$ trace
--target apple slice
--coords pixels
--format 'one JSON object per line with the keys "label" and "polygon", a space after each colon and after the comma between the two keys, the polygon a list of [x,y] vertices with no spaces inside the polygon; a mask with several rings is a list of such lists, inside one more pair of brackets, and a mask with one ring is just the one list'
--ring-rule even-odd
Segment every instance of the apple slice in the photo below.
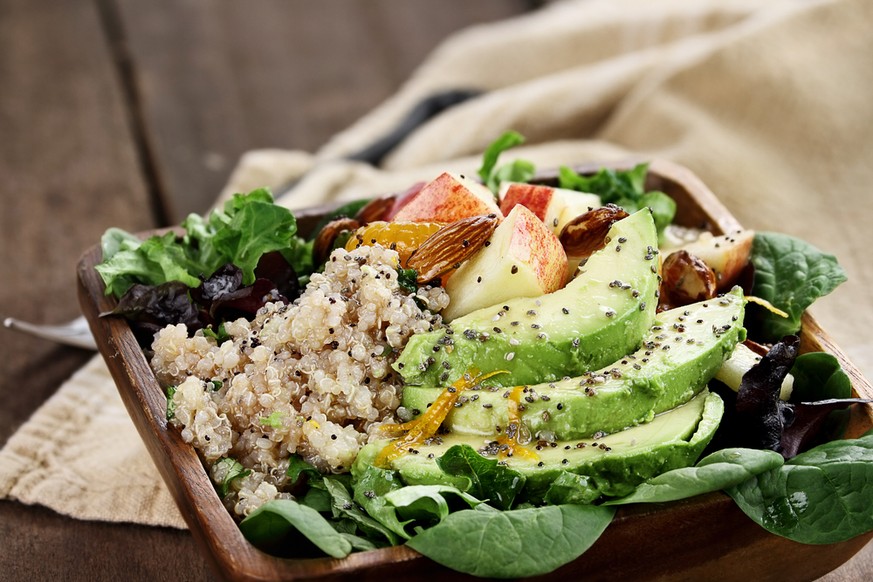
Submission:
{"label": "apple slice", "polygon": [[597,195],[547,186],[512,182],[502,182],[498,195],[501,210],[505,216],[517,205],[522,205],[529,209],[555,233],[559,234],[567,223],[578,216],[602,205],[600,199]]}
{"label": "apple slice", "polygon": [[704,231],[696,241],[682,245],[679,249],[684,250],[700,259],[715,272],[717,289],[723,290],[733,285],[748,262],[754,237],[754,231],[748,230],[738,231],[725,235],[716,236]]}
{"label": "apple slice", "polygon": [[483,185],[462,176],[446,172],[425,185],[402,206],[392,218],[396,221],[451,223],[461,219],[481,215],[494,214],[503,217],[490,190]]}
{"label": "apple slice", "polygon": [[537,297],[560,289],[565,283],[567,271],[567,259],[560,241],[542,222],[535,214],[522,205],[516,205],[495,230],[486,246],[459,267],[444,285],[450,298],[450,304],[443,312],[443,319],[449,320],[515,297]]}

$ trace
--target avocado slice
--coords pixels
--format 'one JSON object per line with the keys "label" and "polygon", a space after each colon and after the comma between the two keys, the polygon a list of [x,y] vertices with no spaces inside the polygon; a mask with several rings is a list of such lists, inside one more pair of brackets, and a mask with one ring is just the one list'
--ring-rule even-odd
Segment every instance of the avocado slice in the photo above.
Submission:
{"label": "avocado slice", "polygon": [[658,267],[657,236],[650,209],[643,209],[613,224],[607,235],[608,244],[590,256],[573,280],[560,290],[537,298],[517,298],[475,311],[452,321],[447,328],[412,336],[393,367],[403,377],[405,385],[448,386],[466,371],[475,368],[482,372],[506,370],[490,382],[506,386],[553,380],[599,368],[636,349],[653,321],[657,305]]}
{"label": "avocado slice", "polygon": [[[563,439],[584,438],[599,432],[612,433],[633,425],[651,420],[655,414],[674,408],[699,392],[716,373],[737,344],[746,337],[743,326],[744,302],[741,288],[737,287],[720,297],[664,312],[658,315],[639,350],[601,369],[573,378],[512,388],[475,387],[462,396],[443,424],[444,428],[457,433],[488,435],[495,433],[495,428],[508,426],[511,412],[519,418],[521,428],[534,436]],[[422,413],[443,389],[408,386],[403,391],[402,405],[415,413]]]}
{"label": "avocado slice", "polygon": [[[571,483],[576,490],[575,498],[591,502],[602,496],[625,496],[645,480],[669,470],[692,465],[712,438],[723,414],[724,404],[719,396],[705,389],[687,403],[657,416],[650,422],[593,440],[536,441],[524,446],[516,445],[516,455],[501,458],[502,463],[523,475],[526,480],[517,500],[539,503],[549,499],[552,483]],[[494,438],[450,433],[391,460],[390,468],[398,471],[406,484],[448,484],[464,490],[469,484],[466,478],[447,474],[437,465],[437,459],[454,445],[468,445],[481,453],[487,451]],[[387,442],[381,441],[364,446],[351,470],[355,475],[362,464],[372,464]],[[525,448],[525,454],[519,454],[518,447]]]}

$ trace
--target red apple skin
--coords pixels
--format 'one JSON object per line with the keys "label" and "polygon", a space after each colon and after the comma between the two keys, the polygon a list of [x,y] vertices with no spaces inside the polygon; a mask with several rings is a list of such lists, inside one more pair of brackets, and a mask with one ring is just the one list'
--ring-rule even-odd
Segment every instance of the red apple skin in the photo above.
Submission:
{"label": "red apple skin", "polygon": [[392,206],[381,220],[388,221],[392,221],[400,210],[403,208],[419,193],[426,183],[422,181],[414,184],[408,189],[405,191],[396,195]]}
{"label": "red apple skin", "polygon": [[517,205],[524,206],[534,214],[556,234],[560,233],[565,224],[580,214],[586,212],[592,208],[601,206],[600,198],[595,195],[542,185],[514,183],[503,183],[499,196],[501,210],[505,216]]}
{"label": "red apple skin", "polygon": [[500,209],[504,215],[508,215],[515,206],[520,204],[528,209],[542,221],[545,221],[546,213],[553,199],[555,192],[554,188],[548,186],[517,183],[511,183],[501,198],[500,203]]}
{"label": "red apple skin", "polygon": [[514,233],[511,238],[507,255],[529,266],[542,286],[543,295],[562,288],[566,280],[567,268],[567,259],[560,242],[554,233],[531,211],[524,207],[516,211],[518,215],[516,219]]}
{"label": "red apple skin", "polygon": [[450,223],[465,218],[492,213],[503,216],[489,191],[485,186],[460,178],[449,173],[444,173],[423,186],[392,218],[396,221],[433,222]]}

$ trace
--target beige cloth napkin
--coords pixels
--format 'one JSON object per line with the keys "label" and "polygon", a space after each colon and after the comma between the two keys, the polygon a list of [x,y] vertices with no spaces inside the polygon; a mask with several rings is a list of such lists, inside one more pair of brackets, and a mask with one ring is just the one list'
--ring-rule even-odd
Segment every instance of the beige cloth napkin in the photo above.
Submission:
{"label": "beige cloth napkin", "polygon": [[[275,187],[297,178],[303,178],[283,203],[293,208],[405,189],[412,181],[434,177],[440,170],[474,171],[484,147],[507,128],[525,133],[529,143],[506,156],[530,159],[540,167],[614,159],[632,154],[673,160],[694,170],[747,227],[796,234],[839,256],[851,280],[815,307],[817,317],[869,377],[873,375],[873,348],[868,331],[873,325],[873,272],[866,257],[873,246],[873,198],[868,194],[873,180],[873,105],[869,99],[873,91],[873,4],[869,0],[737,2],[662,0],[559,2],[528,16],[465,30],[440,46],[393,98],[328,143],[320,152],[255,151],[243,157],[223,195],[266,185]],[[185,527],[128,418],[99,357],[70,379],[0,451],[0,495],[27,503],[38,503],[75,517]],[[438,89],[477,88],[488,92],[433,119],[391,153],[381,169],[337,160],[390,130],[419,99]]]}

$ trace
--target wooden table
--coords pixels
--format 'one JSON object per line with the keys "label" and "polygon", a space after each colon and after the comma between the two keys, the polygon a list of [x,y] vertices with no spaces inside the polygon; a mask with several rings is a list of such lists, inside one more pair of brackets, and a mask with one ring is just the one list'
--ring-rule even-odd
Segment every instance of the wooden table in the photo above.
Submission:
{"label": "wooden table", "polygon": [[[4,266],[0,313],[45,323],[69,320],[78,314],[73,271],[79,256],[110,225],[135,231],[176,223],[189,212],[205,210],[221,188],[241,153],[249,149],[268,147],[314,149],[394,92],[420,61],[446,35],[469,24],[503,19],[536,8],[534,0],[419,0],[321,1],[171,0],[0,0],[0,191],[0,254]],[[0,501],[0,579],[121,580],[200,580],[212,578],[187,531],[73,520],[43,508]],[[91,357],[89,353],[0,330],[0,447],[57,388],[61,382]],[[825,580],[862,580],[873,576],[873,546],[869,547]]]}

